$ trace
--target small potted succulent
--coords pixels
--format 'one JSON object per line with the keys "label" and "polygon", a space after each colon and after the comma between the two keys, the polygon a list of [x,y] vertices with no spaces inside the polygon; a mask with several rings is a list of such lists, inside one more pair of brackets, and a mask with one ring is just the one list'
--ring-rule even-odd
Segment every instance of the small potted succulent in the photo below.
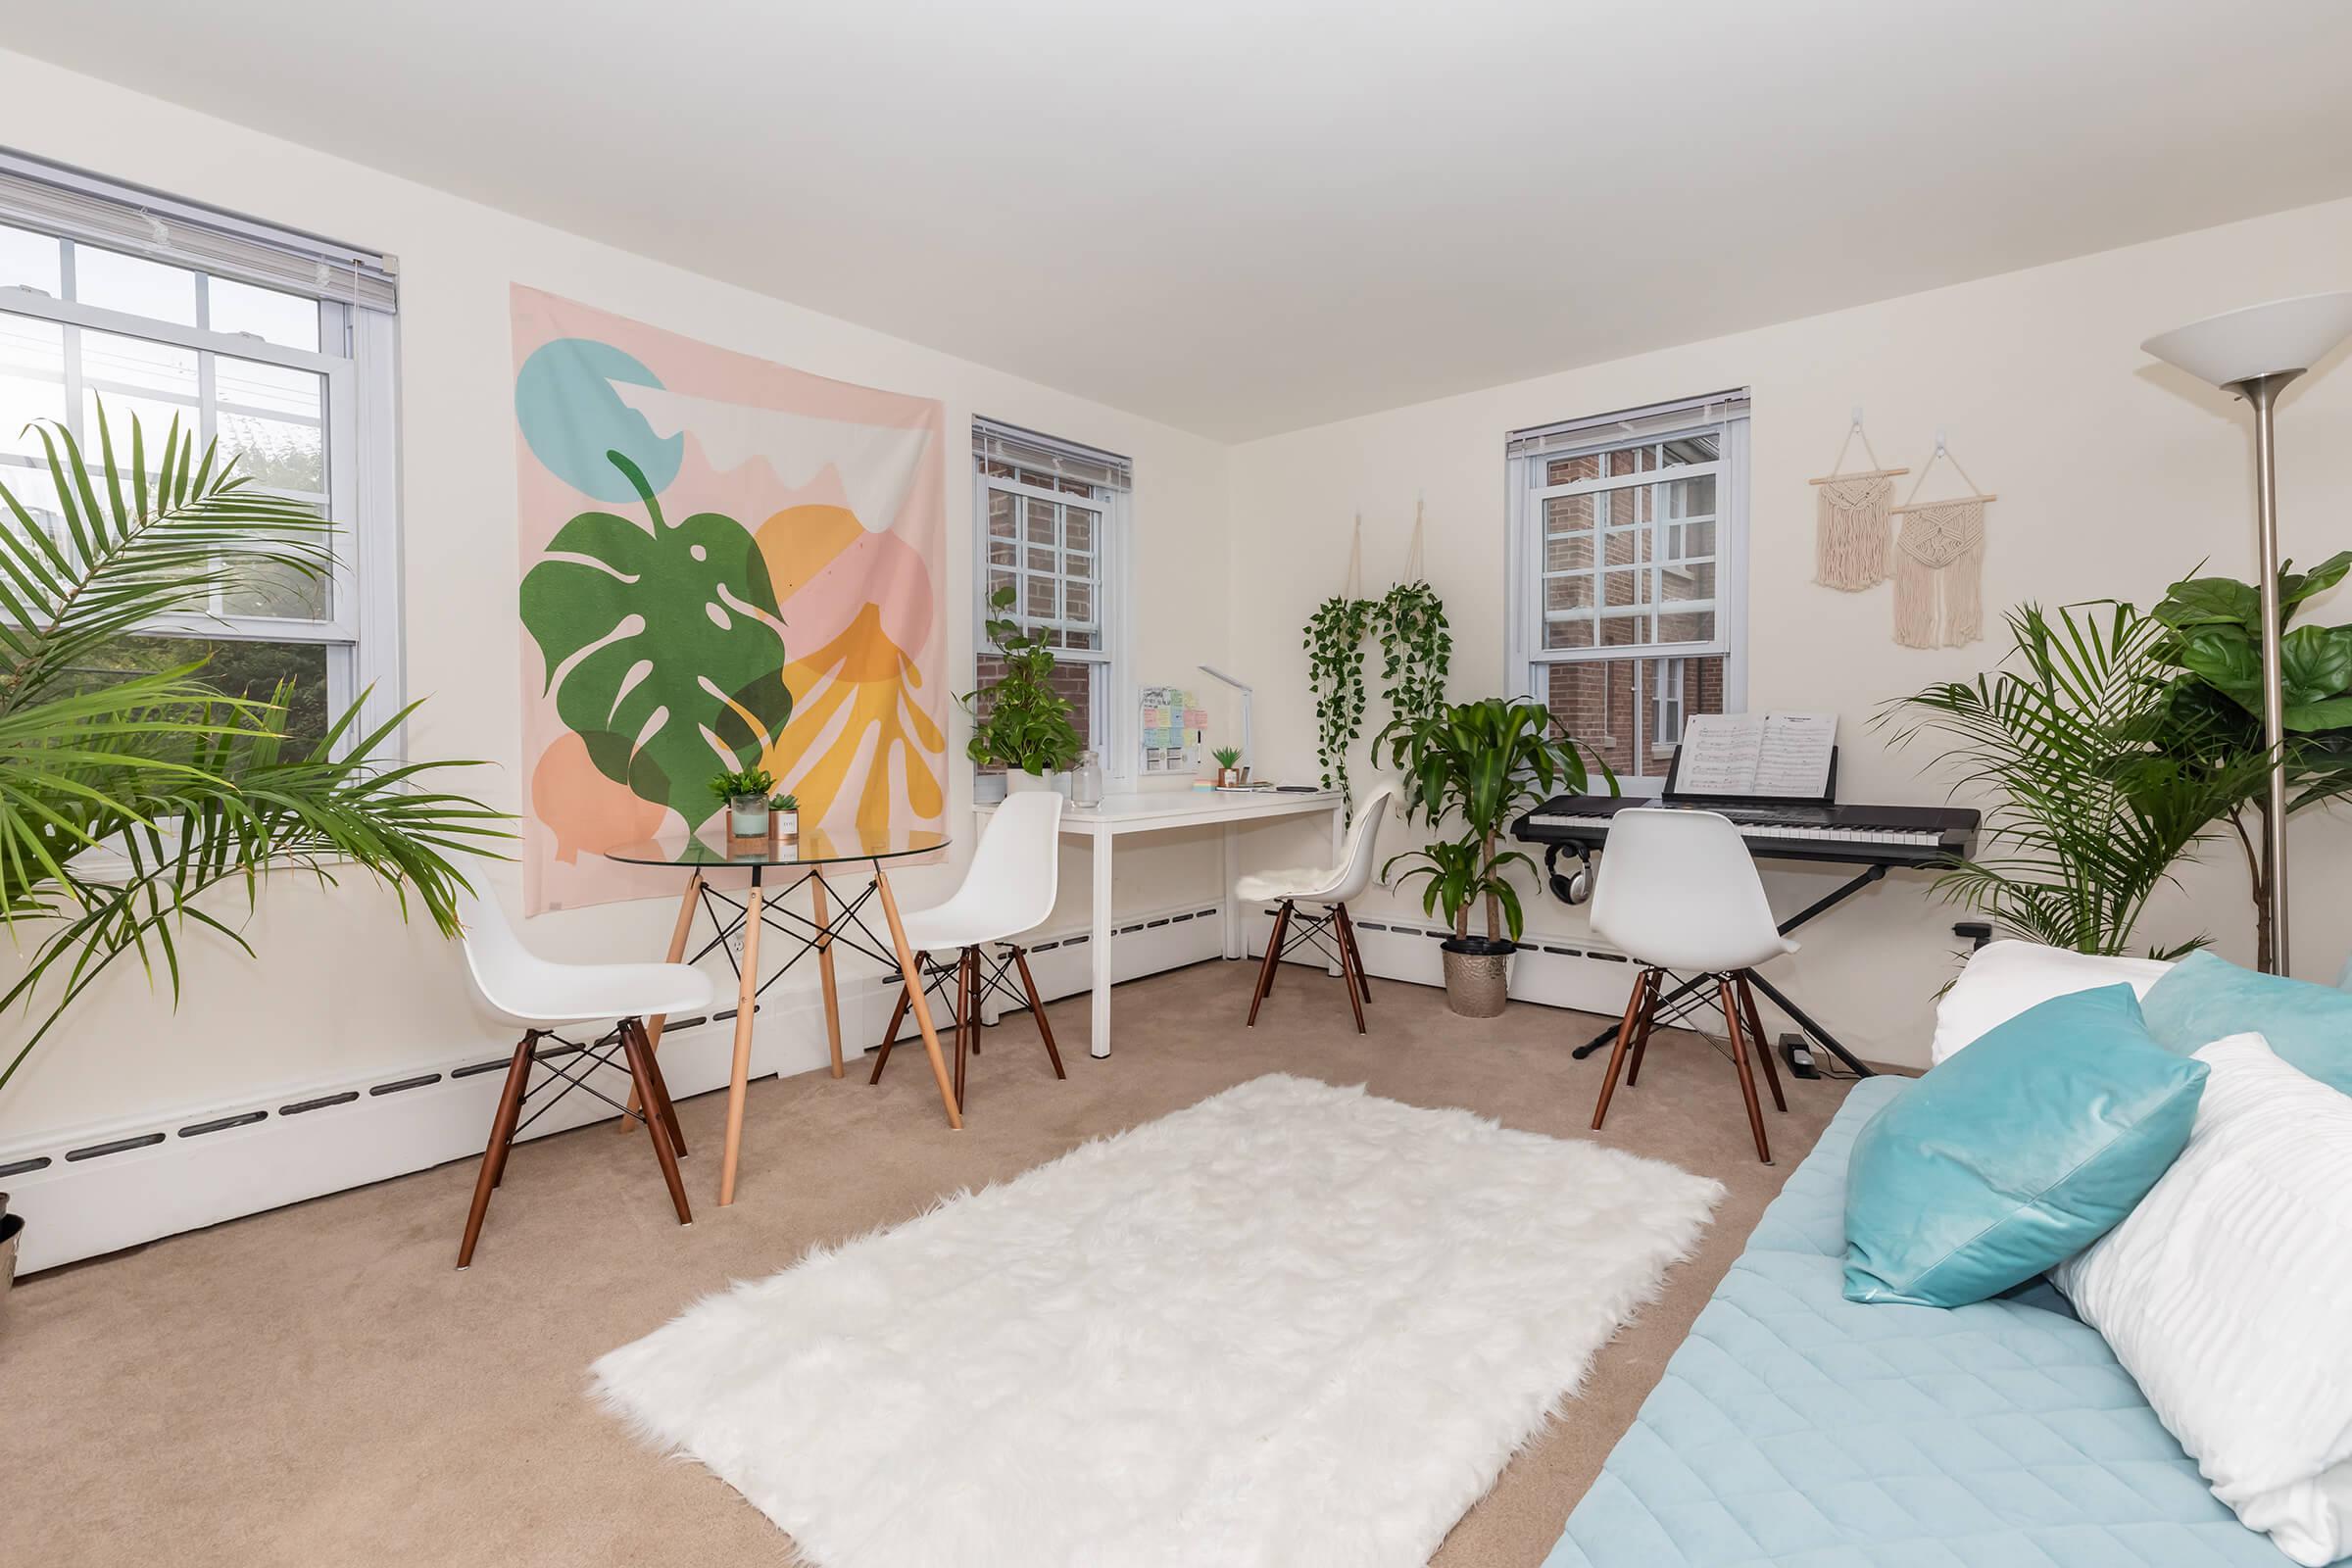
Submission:
{"label": "small potted succulent", "polygon": [[1238,748],[1228,746],[1215,749],[1212,756],[1217,764],[1216,785],[1221,788],[1238,788],[1248,782],[1248,770],[1240,765],[1241,753]]}
{"label": "small potted succulent", "polygon": [[711,793],[725,804],[729,837],[741,839],[766,838],[770,825],[770,798],[775,786],[772,774],[764,768],[719,772],[710,781]]}
{"label": "small potted succulent", "polygon": [[796,795],[785,793],[773,797],[768,804],[776,835],[780,841],[790,842],[798,838],[798,803]]}

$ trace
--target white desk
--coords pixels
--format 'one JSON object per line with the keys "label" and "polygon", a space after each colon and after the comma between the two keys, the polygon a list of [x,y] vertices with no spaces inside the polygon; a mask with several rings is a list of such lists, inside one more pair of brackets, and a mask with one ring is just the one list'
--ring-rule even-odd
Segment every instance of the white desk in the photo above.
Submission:
{"label": "white desk", "polygon": [[[1092,841],[1091,1010],[1091,1054],[1099,1059],[1110,1055],[1110,1017],[1113,845],[1127,835],[1212,826],[1222,827],[1219,856],[1224,956],[1231,960],[1245,956],[1242,911],[1234,894],[1241,824],[1320,813],[1330,816],[1334,861],[1345,838],[1345,801],[1337,791],[1220,793],[1199,789],[1107,796],[1099,808],[1064,810],[1061,835]],[[975,808],[976,816],[983,825],[996,808],[992,803]]]}

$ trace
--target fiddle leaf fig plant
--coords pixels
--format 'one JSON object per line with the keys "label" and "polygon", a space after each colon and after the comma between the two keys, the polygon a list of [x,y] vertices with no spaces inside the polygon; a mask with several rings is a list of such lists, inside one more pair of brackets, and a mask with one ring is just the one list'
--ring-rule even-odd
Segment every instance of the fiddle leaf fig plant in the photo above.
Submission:
{"label": "fiddle leaf fig plant", "polygon": [[778,604],[759,543],[738,520],[712,512],[669,519],[641,468],[614,450],[607,456],[635,491],[647,514],[647,523],[601,510],[580,513],[564,525],[520,584],[520,617],[539,647],[560,718],[580,736],[597,770],[641,798],[676,809],[691,831],[711,817],[721,805],[703,787],[715,760],[754,764],[790,720],[794,701],[781,676],[786,658]]}

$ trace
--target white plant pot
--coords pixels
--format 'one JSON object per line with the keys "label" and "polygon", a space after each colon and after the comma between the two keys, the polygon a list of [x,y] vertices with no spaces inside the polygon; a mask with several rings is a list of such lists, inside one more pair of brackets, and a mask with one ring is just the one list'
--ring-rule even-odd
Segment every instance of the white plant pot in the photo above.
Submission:
{"label": "white plant pot", "polygon": [[776,836],[781,842],[790,842],[796,840],[798,835],[798,810],[776,811],[771,814]]}
{"label": "white plant pot", "polygon": [[750,839],[765,837],[769,831],[770,809],[765,798],[737,798],[729,803],[729,831],[734,837]]}
{"label": "white plant pot", "polygon": [[1057,776],[1051,768],[1041,774],[1008,768],[1005,773],[1007,795],[1040,791],[1054,791],[1057,789]]}

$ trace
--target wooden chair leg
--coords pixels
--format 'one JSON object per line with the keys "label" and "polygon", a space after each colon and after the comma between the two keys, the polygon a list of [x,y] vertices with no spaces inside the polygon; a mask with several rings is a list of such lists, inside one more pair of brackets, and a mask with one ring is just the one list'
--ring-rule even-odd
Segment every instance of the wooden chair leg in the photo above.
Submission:
{"label": "wooden chair leg", "polygon": [[1788,1106],[1773,1052],[1765,1034],[1746,971],[1741,971],[1735,979],[1749,1032],[1749,1038],[1755,1050],[1777,1109],[1786,1113]]}
{"label": "wooden chair leg", "polygon": [[1247,1026],[1253,1027],[1262,1001],[1270,994],[1293,907],[1291,901],[1285,900],[1279,906],[1247,1020]]}
{"label": "wooden chair leg", "polygon": [[646,1124],[680,1225],[690,1225],[692,1220],[669,1132],[656,1108],[661,1098],[661,1090],[648,1068],[644,1037],[635,1019],[624,1021],[622,1039],[624,1053],[642,1103],[647,1109]]}
{"label": "wooden chair leg", "polygon": [[1025,951],[1015,945],[1011,950],[1011,957],[1018,970],[1031,1010],[1057,1079],[1066,1079],[1066,1074],[1054,1038],[1041,998],[1026,960]]}
{"label": "wooden chair leg", "polygon": [[1617,1031],[1592,1125],[1593,1131],[1600,1131],[1629,1049],[1629,1040],[1656,971],[1646,969],[1637,978]]}
{"label": "wooden chair leg", "polygon": [[1642,1009],[1638,1018],[1628,1059],[1625,1083],[1628,1088],[1636,1086],[1659,1009],[1663,971],[1647,970],[1642,981],[1644,995]]}
{"label": "wooden chair leg", "polygon": [[506,1152],[512,1139],[532,1063],[538,1032],[527,1032],[514,1052],[498,1104],[463,1235],[457,1266],[460,1271],[469,1267],[492,1195],[502,1173]]}
{"label": "wooden chair leg", "polygon": [[889,1023],[883,1036],[869,1079],[869,1085],[878,1084],[886,1065],[897,1035],[909,1007],[911,992],[903,984]]}
{"label": "wooden chair leg", "polygon": [[1345,985],[1358,1035],[1367,1033],[1363,1007],[1363,998],[1358,991],[1358,977],[1344,922],[1344,914],[1337,906],[1326,923],[1334,938],[1334,946],[1340,956],[1343,981]]}
{"label": "wooden chair leg", "polygon": [[1741,1021],[1733,980],[1728,975],[1718,976],[1719,1001],[1727,1022],[1732,1053],[1738,1069],[1743,1101],[1759,1157],[1766,1164],[1772,1163],[1767,1138],[1755,1086],[1754,1074],[1745,1040],[1745,1027]]}
{"label": "wooden chair leg", "polygon": [[955,1004],[953,1085],[954,1095],[959,1115],[964,1108],[968,1036],[966,1022],[970,989],[970,949],[965,949],[958,956],[956,967],[956,984]]}
{"label": "wooden chair leg", "polygon": [[1338,917],[1338,923],[1347,949],[1352,957],[1358,986],[1364,1003],[1369,1004],[1372,1000],[1367,973],[1351,918],[1343,904],[1335,906]]}
{"label": "wooden chair leg", "polygon": [[688,1152],[665,1080],[659,1065],[657,1050],[651,1037],[650,1026],[639,1022],[637,1026],[639,1044],[644,1053],[647,1075],[660,1097],[659,1114],[678,1158],[687,1157]]}

